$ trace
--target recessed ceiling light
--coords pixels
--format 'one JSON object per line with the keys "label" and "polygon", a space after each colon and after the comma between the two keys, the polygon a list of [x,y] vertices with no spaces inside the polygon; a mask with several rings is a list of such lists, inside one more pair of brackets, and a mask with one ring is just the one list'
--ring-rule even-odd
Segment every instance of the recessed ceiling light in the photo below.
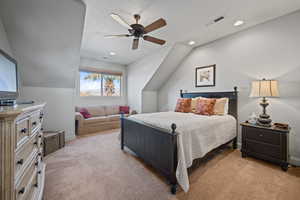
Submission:
{"label": "recessed ceiling light", "polygon": [[234,25],[235,26],[240,26],[244,24],[244,21],[240,20],[239,20],[235,22]]}
{"label": "recessed ceiling light", "polygon": [[189,44],[190,45],[194,45],[195,43],[195,41],[189,41],[188,45]]}
{"label": "recessed ceiling light", "polygon": [[115,54],[117,53],[113,52],[108,53],[112,56],[117,55]]}

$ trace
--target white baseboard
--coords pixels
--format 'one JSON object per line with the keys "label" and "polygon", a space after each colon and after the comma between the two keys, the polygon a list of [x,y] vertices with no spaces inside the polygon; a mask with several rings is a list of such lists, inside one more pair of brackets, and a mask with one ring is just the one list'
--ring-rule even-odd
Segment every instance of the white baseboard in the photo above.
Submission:
{"label": "white baseboard", "polygon": [[241,143],[239,141],[237,144],[237,148],[240,149],[241,149]]}
{"label": "white baseboard", "polygon": [[291,155],[289,163],[296,166],[300,166],[300,158],[299,158],[292,156]]}
{"label": "white baseboard", "polygon": [[65,138],[66,142],[76,139],[75,133],[74,135],[66,135]]}

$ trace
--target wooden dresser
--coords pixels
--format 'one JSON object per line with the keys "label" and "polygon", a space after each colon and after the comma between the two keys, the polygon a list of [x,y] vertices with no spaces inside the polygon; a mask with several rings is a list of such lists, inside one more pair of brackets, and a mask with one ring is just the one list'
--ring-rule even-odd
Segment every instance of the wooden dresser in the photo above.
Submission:
{"label": "wooden dresser", "polygon": [[252,125],[248,123],[242,123],[242,147],[241,151],[243,156],[241,157],[252,156],[268,161],[279,164],[284,171],[288,170],[289,146],[289,130],[280,129],[273,127],[263,127],[255,125]]}
{"label": "wooden dresser", "polygon": [[43,152],[42,143],[43,139],[43,135],[41,127],[43,120],[43,111],[45,104],[41,104],[19,105],[11,107],[7,106],[0,107],[0,200],[38,200],[42,199],[44,186],[45,172],[45,165],[42,160]]}

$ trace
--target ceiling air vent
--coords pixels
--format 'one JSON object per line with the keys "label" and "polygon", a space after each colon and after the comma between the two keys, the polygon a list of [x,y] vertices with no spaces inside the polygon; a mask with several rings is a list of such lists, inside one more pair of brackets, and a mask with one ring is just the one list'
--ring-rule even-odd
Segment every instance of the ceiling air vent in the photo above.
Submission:
{"label": "ceiling air vent", "polygon": [[220,22],[226,18],[223,16],[221,16],[213,20],[208,23],[207,22],[207,26],[209,26]]}
{"label": "ceiling air vent", "polygon": [[224,18],[224,16],[222,16],[217,18],[213,21],[216,23],[222,21]]}

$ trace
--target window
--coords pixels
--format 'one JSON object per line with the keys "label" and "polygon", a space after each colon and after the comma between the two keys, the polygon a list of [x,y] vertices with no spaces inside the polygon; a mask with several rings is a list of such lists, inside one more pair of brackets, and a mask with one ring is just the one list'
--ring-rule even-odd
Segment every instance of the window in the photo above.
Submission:
{"label": "window", "polygon": [[80,70],[80,96],[121,96],[121,83],[122,75],[121,73],[107,72],[101,72],[84,70]]}
{"label": "window", "polygon": [[102,86],[103,96],[121,96],[120,93],[121,80],[121,76],[112,75],[106,74],[102,74],[102,80],[103,88]]}

